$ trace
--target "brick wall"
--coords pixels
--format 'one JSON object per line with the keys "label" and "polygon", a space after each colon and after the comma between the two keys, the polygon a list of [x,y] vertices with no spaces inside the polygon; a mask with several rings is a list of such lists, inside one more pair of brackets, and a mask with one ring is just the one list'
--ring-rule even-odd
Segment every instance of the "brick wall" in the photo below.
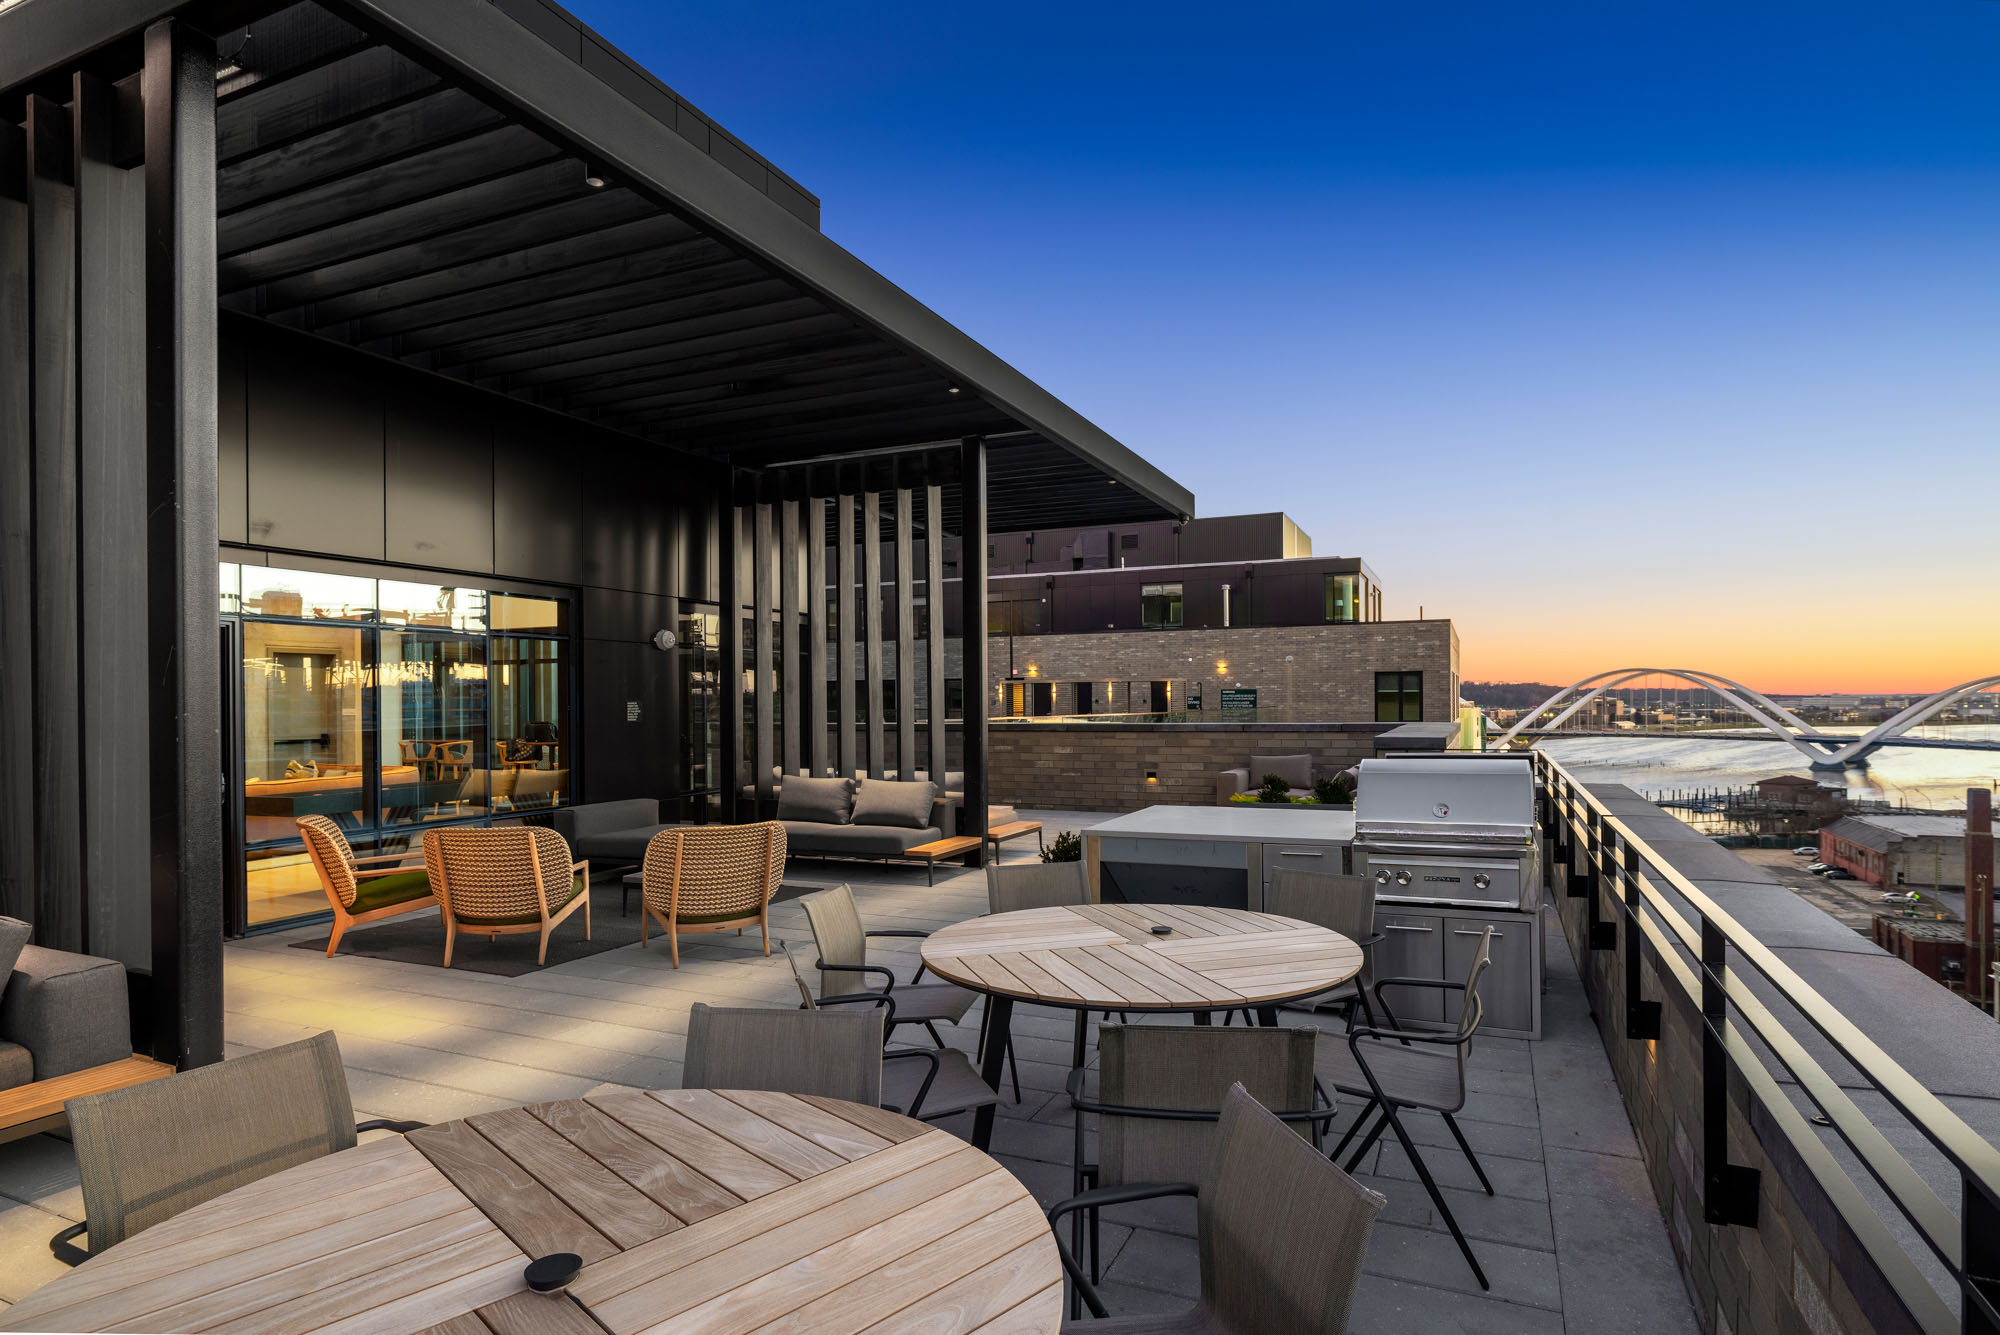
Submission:
{"label": "brick wall", "polygon": [[[1012,666],[1025,675],[1032,666],[1034,679],[1064,683],[1084,680],[1096,683],[1100,699],[1094,712],[1114,712],[1102,699],[1105,683],[1170,681],[1173,709],[1184,708],[1189,679],[1201,680],[1206,710],[1217,711],[1222,686],[1256,687],[1259,709],[1287,709],[1294,717],[1371,720],[1375,717],[1374,674],[1380,671],[1422,671],[1424,721],[1455,719],[1459,662],[1459,638],[1448,619],[1394,622],[993,637],[989,643],[987,700],[995,714],[1005,713],[1000,687]],[[1056,712],[1070,712],[1072,693],[1057,689]]]}
{"label": "brick wall", "polygon": [[[1368,722],[1307,725],[1253,724],[1106,724],[1018,722],[992,725],[989,734],[989,782],[992,802],[1041,809],[1126,812],[1157,804],[1213,806],[1217,772],[1247,765],[1251,755],[1311,754],[1316,769],[1338,771],[1374,754],[1374,737],[1394,725]],[[1146,780],[1148,770],[1157,773],[1156,782]]]}

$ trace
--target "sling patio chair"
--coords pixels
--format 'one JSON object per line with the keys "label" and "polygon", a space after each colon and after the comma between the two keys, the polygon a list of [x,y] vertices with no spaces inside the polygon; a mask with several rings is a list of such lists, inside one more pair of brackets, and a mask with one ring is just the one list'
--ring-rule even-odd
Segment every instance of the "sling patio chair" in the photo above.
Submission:
{"label": "sling patio chair", "polygon": [[[990,914],[1086,904],[1092,903],[1086,866],[1081,860],[1048,863],[990,864],[986,868]],[[1085,1065],[1088,1012],[1080,1009],[1074,1012],[1073,1067]],[[1102,1017],[1108,1021],[1113,1012],[1105,1011]],[[1124,1012],[1117,1013],[1121,1022],[1127,1018]],[[1017,1076],[1016,1103],[1020,1098]]]}
{"label": "sling patio chair", "polygon": [[708,933],[756,926],[761,930],[764,956],[770,956],[768,905],[780,886],[787,856],[787,835],[782,825],[774,821],[742,825],[694,827],[662,830],[649,840],[641,870],[642,889],[641,948],[648,945],[648,920],[656,921],[668,935],[673,968],[679,968],[678,939],[681,934]]}
{"label": "sling patio chair", "polygon": [[[380,1129],[401,1132],[420,1129],[425,1123],[378,1120],[356,1124],[336,1037],[331,1032],[114,1091],[74,1098],[65,1103],[83,1196],[85,1220],[56,1233],[49,1246],[57,1259],[71,1266],[185,1210],[290,1167],[353,1147],[360,1132]],[[88,1233],[88,1252],[73,1240]]]}
{"label": "sling patio chair", "polygon": [[1378,1005],[1394,1020],[1380,994],[1388,986],[1424,987],[1462,993],[1463,999],[1455,1031],[1431,1032],[1370,1025],[1350,1026],[1344,1043],[1331,1038],[1321,1046],[1317,1064],[1319,1077],[1340,1092],[1367,1100],[1330,1157],[1336,1161],[1374,1113],[1374,1122],[1345,1165],[1351,1173],[1385,1129],[1392,1130],[1483,1290],[1491,1287],[1422,1156],[1398,1117],[1398,1109],[1420,1109],[1438,1112],[1489,1196],[1495,1191],[1453,1115],[1466,1101],[1465,1059],[1484,1013],[1478,985],[1489,963],[1493,929],[1489,926],[1481,935],[1464,982],[1405,978],[1378,979],[1374,984]]}
{"label": "sling patio chair", "polygon": [[495,940],[502,934],[539,933],[538,965],[544,963],[553,929],[581,907],[587,941],[591,934],[588,861],[572,861],[568,844],[554,830],[537,827],[435,829],[424,833],[425,862],[439,898],[446,928],[443,965],[450,968],[456,937],[461,931]]}
{"label": "sling patio chair", "polygon": [[[1099,1030],[1099,1098],[1085,1098],[1086,1070],[1074,1069],[1069,1078],[1074,1134],[1073,1189],[1080,1201],[1092,1196],[1092,1188],[1119,1189],[1199,1178],[1215,1143],[1217,1118],[1231,1087],[1245,1087],[1316,1148],[1336,1109],[1317,1095],[1312,1068],[1318,1030],[1307,1027],[1237,1029],[1220,1027],[1105,1024]],[[1099,1203],[1081,1208],[1072,1221],[1073,1245],[1080,1250],[1088,1223],[1091,1282],[1099,1279]],[[1099,1154],[1095,1164],[1085,1160],[1087,1114],[1097,1117]]]}
{"label": "sling patio chair", "polygon": [[[1372,948],[1385,938],[1374,926],[1376,884],[1366,876],[1315,872],[1296,869],[1278,869],[1265,890],[1263,911],[1335,931],[1362,947],[1363,969],[1353,978],[1319,995],[1287,1003],[1285,1008],[1312,1011],[1328,1006],[1341,1008],[1351,1023],[1357,1008],[1370,1026],[1377,1022],[1367,991],[1372,985]],[[1246,1023],[1255,1022],[1248,1011],[1243,1012]],[[1224,1023],[1239,1013],[1231,1012]]]}
{"label": "sling patio chair", "polygon": [[353,925],[402,915],[438,905],[426,868],[406,865],[408,859],[419,854],[409,851],[356,858],[340,826],[323,815],[308,815],[295,820],[334,915],[326,953],[331,958],[346,931]]}
{"label": "sling patio chair", "polygon": [[[1299,1137],[1296,1124],[1266,1111],[1238,1082],[1221,1099],[1197,1179],[1096,1188],[1050,1208],[1052,1228],[1064,1215],[1166,1196],[1196,1197],[1200,1296],[1194,1308],[1178,1313],[1127,1316],[1104,1322],[1069,1322],[1062,1329],[1084,1335],[1096,1329],[1126,1335],[1338,1335],[1347,1330],[1369,1236],[1386,1199],[1357,1183]],[[1058,1250],[1074,1291],[1095,1318],[1106,1317],[1106,1308],[1069,1248],[1064,1247],[1057,1228]]]}
{"label": "sling patio chair", "polygon": [[[784,951],[808,1003],[797,1009],[691,1007],[682,1087],[767,1090],[844,1099],[922,1119],[936,1119],[995,1103],[998,1097],[980,1080],[963,1053],[916,1048],[886,1048],[884,1038],[893,1003],[877,993],[833,1000],[827,1009],[812,1001],[789,951]],[[859,1009],[832,1009],[846,1002],[864,1003]]]}
{"label": "sling patio chair", "polygon": [[[939,1050],[947,1046],[935,1027],[937,1022],[958,1023],[978,998],[973,992],[948,982],[922,983],[925,967],[920,963],[908,984],[898,984],[891,969],[868,962],[868,940],[880,938],[924,939],[930,933],[913,929],[865,930],[850,887],[844,884],[806,896],[801,901],[820,954],[815,966],[821,971],[821,1004],[835,997],[872,992],[865,979],[878,976],[882,981],[881,993],[893,994],[896,1004],[886,1023],[891,1036],[898,1025],[922,1024]],[[1008,1057],[1013,1076],[1016,1103],[1020,1101],[1019,1077],[1010,1039]]]}

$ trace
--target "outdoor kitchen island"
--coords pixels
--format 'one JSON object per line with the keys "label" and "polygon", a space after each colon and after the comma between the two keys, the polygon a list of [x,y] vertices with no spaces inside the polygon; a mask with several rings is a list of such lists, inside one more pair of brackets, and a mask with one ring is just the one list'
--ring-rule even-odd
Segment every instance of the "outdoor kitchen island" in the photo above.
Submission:
{"label": "outdoor kitchen island", "polygon": [[1355,827],[1353,812],[1241,804],[1228,807],[1154,806],[1101,823],[1084,832],[1085,859],[1093,897],[1101,902],[1192,904],[1262,912],[1264,892],[1274,871],[1285,867],[1328,874],[1345,874]]}

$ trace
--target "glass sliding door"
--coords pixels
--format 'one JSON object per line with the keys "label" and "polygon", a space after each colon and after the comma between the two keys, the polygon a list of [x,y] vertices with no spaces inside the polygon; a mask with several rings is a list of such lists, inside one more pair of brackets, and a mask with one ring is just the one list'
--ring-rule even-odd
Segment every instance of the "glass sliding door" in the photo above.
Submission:
{"label": "glass sliding door", "polygon": [[321,814],[338,824],[358,855],[414,849],[422,826],[515,818],[571,801],[567,602],[462,587],[224,565],[224,618],[240,626],[240,747],[235,756],[242,801],[245,902],[240,922],[251,929],[327,910],[327,901],[298,835],[297,818]]}

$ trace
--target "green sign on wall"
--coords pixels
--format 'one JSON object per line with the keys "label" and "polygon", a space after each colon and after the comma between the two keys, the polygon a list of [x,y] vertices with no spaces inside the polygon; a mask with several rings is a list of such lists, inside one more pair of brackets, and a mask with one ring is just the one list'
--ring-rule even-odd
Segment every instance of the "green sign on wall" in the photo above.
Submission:
{"label": "green sign on wall", "polygon": [[1258,706],[1258,688],[1223,688],[1219,691],[1220,707],[1223,711],[1238,710],[1255,710]]}

